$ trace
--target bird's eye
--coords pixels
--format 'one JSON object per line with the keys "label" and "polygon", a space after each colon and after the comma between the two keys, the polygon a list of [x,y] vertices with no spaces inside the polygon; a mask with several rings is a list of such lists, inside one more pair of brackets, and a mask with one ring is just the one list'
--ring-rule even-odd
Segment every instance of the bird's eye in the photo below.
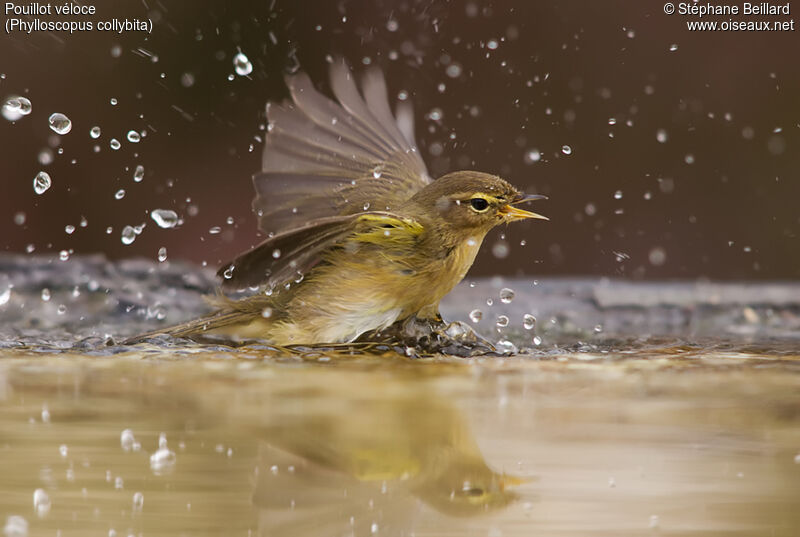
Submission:
{"label": "bird's eye", "polygon": [[487,210],[489,206],[489,202],[485,199],[481,198],[474,198],[470,200],[470,202],[472,209],[478,212],[483,212]]}

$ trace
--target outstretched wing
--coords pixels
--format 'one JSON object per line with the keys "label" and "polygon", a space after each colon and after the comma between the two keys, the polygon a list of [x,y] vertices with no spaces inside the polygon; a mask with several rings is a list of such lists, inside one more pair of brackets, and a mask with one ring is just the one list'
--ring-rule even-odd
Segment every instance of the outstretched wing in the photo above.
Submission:
{"label": "outstretched wing", "polygon": [[329,99],[314,88],[308,76],[304,73],[288,76],[287,83],[293,101],[267,105],[269,125],[263,159],[263,171],[254,177],[256,196],[252,205],[259,218],[259,228],[266,233],[277,234],[300,227],[309,220],[368,211],[391,211],[431,181],[413,138],[413,115],[407,102],[405,108],[399,108],[397,120],[392,114],[388,103],[386,85],[382,73],[377,68],[366,72],[361,85],[363,96],[358,91],[351,71],[343,61],[337,60],[330,67],[331,87],[338,102]]}
{"label": "outstretched wing", "polygon": [[235,289],[263,285],[273,288],[292,280],[297,280],[321,261],[325,252],[339,244],[349,240],[361,245],[372,244],[382,247],[410,249],[423,231],[423,226],[415,220],[384,212],[368,212],[357,214],[326,217],[311,221],[300,227],[277,234],[222,266],[217,273],[223,280],[223,287]]}

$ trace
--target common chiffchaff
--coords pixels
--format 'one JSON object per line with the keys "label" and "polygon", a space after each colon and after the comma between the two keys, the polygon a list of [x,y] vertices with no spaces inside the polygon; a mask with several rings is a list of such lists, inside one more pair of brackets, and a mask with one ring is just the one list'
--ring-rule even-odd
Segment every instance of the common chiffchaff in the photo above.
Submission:
{"label": "common chiffchaff", "polygon": [[395,117],[390,110],[384,78],[376,68],[365,72],[359,93],[349,66],[338,60],[330,67],[330,83],[336,102],[318,92],[304,72],[286,77],[292,101],[267,105],[269,127],[266,136],[262,172],[253,177],[256,193],[253,205],[266,240],[225,265],[218,272],[226,289],[260,288],[259,292],[241,300],[217,299],[217,310],[202,318],[155,332],[187,337],[213,331],[265,338],[278,345],[349,342],[368,332],[379,330],[410,317],[440,321],[438,302],[466,275],[487,232],[497,225],[523,219],[546,217],[520,209],[517,204],[545,197],[526,196],[499,177],[475,171],[456,171],[432,181],[417,149],[413,133],[413,115],[408,102],[399,102]]}

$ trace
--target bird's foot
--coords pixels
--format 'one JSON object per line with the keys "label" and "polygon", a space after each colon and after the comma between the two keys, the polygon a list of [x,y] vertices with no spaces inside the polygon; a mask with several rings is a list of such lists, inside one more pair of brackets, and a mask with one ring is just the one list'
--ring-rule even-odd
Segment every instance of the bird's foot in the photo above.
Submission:
{"label": "bird's foot", "polygon": [[478,334],[468,324],[458,321],[447,323],[440,318],[436,319],[423,319],[415,317],[410,317],[378,332],[370,333],[359,339],[364,340],[379,341],[396,345],[402,345],[407,349],[406,353],[410,355],[419,354],[444,354],[467,357],[485,354],[494,354],[499,353],[498,349],[490,342]]}

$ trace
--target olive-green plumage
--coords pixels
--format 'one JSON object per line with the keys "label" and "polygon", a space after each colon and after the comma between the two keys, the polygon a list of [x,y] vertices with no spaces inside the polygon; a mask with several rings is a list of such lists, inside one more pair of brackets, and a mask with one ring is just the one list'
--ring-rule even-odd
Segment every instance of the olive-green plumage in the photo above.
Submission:
{"label": "olive-green plumage", "polygon": [[254,177],[256,195],[253,205],[267,240],[219,269],[224,288],[260,287],[258,293],[240,300],[218,299],[218,310],[200,319],[156,332],[186,337],[210,331],[265,338],[279,345],[350,342],[369,331],[378,330],[411,316],[438,319],[438,302],[466,275],[488,230],[499,224],[525,218],[545,218],[518,208],[514,204],[543,196],[525,196],[499,177],[474,171],[457,171],[432,181],[414,143],[412,114],[408,108],[398,107],[396,119],[390,112],[383,77],[377,69],[366,73],[359,93],[348,67],[340,61],[331,66],[331,85],[338,103],[317,92],[303,73],[286,78],[294,102],[266,107],[270,124],[265,143],[263,172]]}

